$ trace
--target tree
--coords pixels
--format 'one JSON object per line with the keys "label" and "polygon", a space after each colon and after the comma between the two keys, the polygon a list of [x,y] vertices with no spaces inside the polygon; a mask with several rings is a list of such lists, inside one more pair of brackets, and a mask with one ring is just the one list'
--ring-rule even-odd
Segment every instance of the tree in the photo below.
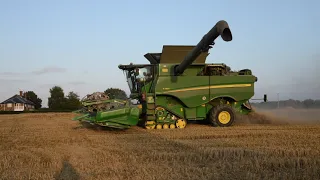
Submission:
{"label": "tree", "polygon": [[118,88],[108,88],[108,89],[104,91],[106,95],[107,93],[111,99],[126,99],[128,98],[127,95],[124,90],[122,90]]}
{"label": "tree", "polygon": [[315,108],[320,108],[320,100],[315,100],[314,103]]}
{"label": "tree", "polygon": [[27,99],[35,104],[35,109],[38,109],[42,107],[42,99],[41,99],[32,91],[28,91],[24,94],[26,95],[26,99]]}
{"label": "tree", "polygon": [[51,95],[48,99],[48,107],[53,110],[61,110],[65,108],[66,106],[66,98],[64,96],[64,92],[62,88],[58,86],[54,86],[54,87],[50,89],[50,93]]}
{"label": "tree", "polygon": [[311,108],[314,104],[314,100],[312,99],[307,99],[303,101],[304,106],[307,108]]}
{"label": "tree", "polygon": [[69,110],[76,110],[80,108],[81,107],[81,103],[79,97],[79,95],[72,91],[67,95],[66,99],[67,103],[66,101],[66,108]]}

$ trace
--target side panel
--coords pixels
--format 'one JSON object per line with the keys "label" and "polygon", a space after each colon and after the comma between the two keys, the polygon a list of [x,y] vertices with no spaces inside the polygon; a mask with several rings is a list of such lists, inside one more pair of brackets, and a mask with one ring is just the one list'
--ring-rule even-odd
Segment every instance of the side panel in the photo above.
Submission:
{"label": "side panel", "polygon": [[188,119],[196,119],[197,117],[197,108],[196,107],[194,108],[185,108],[185,118]]}
{"label": "side panel", "polygon": [[204,104],[205,105],[198,106],[197,109],[197,119],[201,119],[206,118],[207,110],[208,109],[206,105]]}
{"label": "side panel", "polygon": [[161,95],[168,95],[176,97],[181,100],[183,104],[187,107],[196,107],[208,102],[213,98],[222,97],[231,97],[238,101],[245,99],[250,99],[254,94],[254,76],[189,76],[163,77],[163,76],[158,79],[156,90],[156,94]]}
{"label": "side panel", "polygon": [[[209,96],[210,90],[207,88],[200,88],[198,87],[208,86],[209,82],[209,76],[197,76],[202,70],[203,66],[195,66],[191,68],[186,69],[182,76],[174,76],[173,71],[175,65],[169,64],[160,64],[159,67],[159,77],[158,77],[155,90],[157,95],[173,96],[173,97],[177,98],[184,107],[195,107],[202,104],[206,102],[205,100],[202,100],[204,96]],[[191,114],[196,114],[196,110],[197,109],[193,110],[189,109],[188,112],[192,118],[195,116]],[[190,104],[186,105],[186,100],[188,100]]]}
{"label": "side panel", "polygon": [[157,106],[161,106],[167,109],[178,116],[179,117],[186,119],[193,120],[200,120],[205,118],[208,110],[212,106],[209,106],[204,104],[200,106],[188,108],[188,107],[183,106],[183,103],[178,100],[174,97],[173,97],[161,95],[159,96],[157,96]]}
{"label": "side panel", "polygon": [[218,97],[229,97],[233,98],[237,101],[241,101],[243,100],[250,99],[254,94],[254,85],[255,79],[253,76],[247,75],[240,75],[236,76],[210,76],[210,100],[214,99]]}
{"label": "side panel", "polygon": [[182,102],[177,99],[174,97],[167,96],[161,95],[160,95],[156,97],[156,100],[157,106],[161,106],[169,110],[173,113],[180,117],[185,118],[185,110]]}

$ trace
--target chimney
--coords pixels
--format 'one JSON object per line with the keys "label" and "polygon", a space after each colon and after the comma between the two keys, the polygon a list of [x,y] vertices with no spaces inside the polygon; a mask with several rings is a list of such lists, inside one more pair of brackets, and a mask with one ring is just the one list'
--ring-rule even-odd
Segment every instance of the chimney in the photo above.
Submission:
{"label": "chimney", "polygon": [[23,91],[19,91],[20,93],[21,98],[23,95]]}

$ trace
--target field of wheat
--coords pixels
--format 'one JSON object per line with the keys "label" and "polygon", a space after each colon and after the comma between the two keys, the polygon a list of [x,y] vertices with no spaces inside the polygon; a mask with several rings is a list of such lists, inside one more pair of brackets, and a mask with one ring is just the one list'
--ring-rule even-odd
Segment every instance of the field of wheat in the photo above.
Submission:
{"label": "field of wheat", "polygon": [[266,124],[266,120],[258,121],[241,119],[234,126],[226,128],[217,128],[204,124],[190,124],[184,129],[146,130],[139,127],[134,127],[124,131],[118,131],[84,126],[72,120],[73,115],[67,113],[49,114],[0,115],[0,179],[12,180],[17,179],[110,179],[114,180],[133,179],[264,179],[320,179],[320,110],[304,110],[295,114],[305,113],[314,119],[310,121],[300,121],[296,120],[292,124],[285,114],[290,111],[276,112],[272,114],[280,115],[288,121],[284,123],[276,123],[275,119]]}

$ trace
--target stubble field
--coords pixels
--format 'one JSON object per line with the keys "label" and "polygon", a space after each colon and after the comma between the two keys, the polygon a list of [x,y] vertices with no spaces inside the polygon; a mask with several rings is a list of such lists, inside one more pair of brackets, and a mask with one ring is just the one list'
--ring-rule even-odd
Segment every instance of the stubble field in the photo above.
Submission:
{"label": "stubble field", "polygon": [[251,120],[241,118],[234,126],[226,128],[216,128],[202,124],[189,124],[186,129],[146,130],[137,126],[125,131],[115,131],[83,127],[77,122],[71,121],[73,114],[66,113],[48,114],[0,115],[0,179],[6,179],[10,180],[19,179],[115,179],[222,179],[320,179],[320,110],[279,110],[275,111],[264,112],[271,116],[276,115],[282,118],[258,119],[262,117],[252,117]]}

